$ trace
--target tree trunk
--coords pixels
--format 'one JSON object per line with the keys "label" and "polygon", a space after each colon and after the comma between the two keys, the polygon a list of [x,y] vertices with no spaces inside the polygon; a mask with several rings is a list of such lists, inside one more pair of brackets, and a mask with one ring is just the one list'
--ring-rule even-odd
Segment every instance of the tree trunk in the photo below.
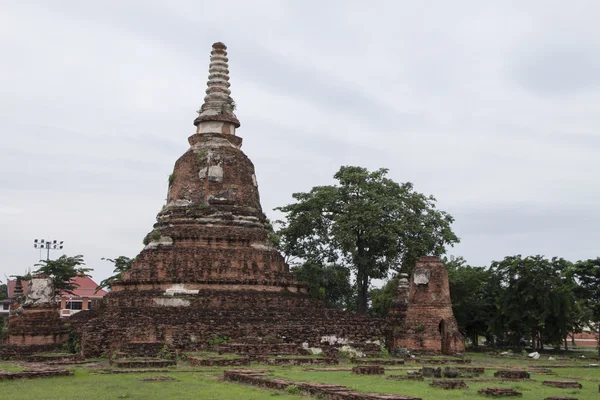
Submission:
{"label": "tree trunk", "polygon": [[357,286],[358,290],[357,303],[357,312],[364,314],[367,312],[368,292],[368,288],[369,278],[367,273],[368,267],[365,255],[365,249],[360,231],[359,229],[356,233],[357,254],[354,262],[356,263],[357,271]]}
{"label": "tree trunk", "polygon": [[564,341],[565,350],[567,353],[568,349],[568,336],[569,335],[565,336]]}
{"label": "tree trunk", "polygon": [[367,310],[368,290],[368,277],[366,277],[364,273],[357,276],[358,295],[357,298],[357,312],[364,314],[366,314]]}
{"label": "tree trunk", "polygon": [[478,346],[478,334],[476,333],[474,334],[473,334],[471,339],[472,343],[473,348]]}

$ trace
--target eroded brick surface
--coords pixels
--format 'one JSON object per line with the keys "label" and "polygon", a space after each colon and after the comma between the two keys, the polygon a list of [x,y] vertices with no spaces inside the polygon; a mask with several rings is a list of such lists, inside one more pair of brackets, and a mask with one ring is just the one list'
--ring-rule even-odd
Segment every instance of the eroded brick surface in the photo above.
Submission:
{"label": "eroded brick surface", "polygon": [[559,388],[572,388],[581,389],[582,385],[578,382],[574,381],[550,380],[545,380],[547,381],[543,381],[543,385],[548,386]]}
{"label": "eroded brick surface", "polygon": [[528,379],[530,378],[530,374],[526,371],[520,370],[498,370],[494,373],[494,377],[502,378],[507,379]]}
{"label": "eroded brick surface", "polygon": [[353,374],[362,375],[377,375],[384,374],[385,372],[384,368],[380,366],[376,365],[360,365],[352,368],[352,372]]}
{"label": "eroded brick surface", "polygon": [[389,320],[393,327],[394,334],[392,340],[393,349],[404,349],[422,354],[433,353],[452,354],[463,353],[465,349],[463,337],[458,330],[458,326],[452,311],[450,296],[447,270],[439,258],[435,257],[422,257],[417,261],[409,282],[404,276],[400,279],[395,298],[390,314]]}
{"label": "eroded brick surface", "polygon": [[486,388],[478,390],[478,393],[494,397],[522,397],[522,393],[516,391],[516,390],[509,388]]}
{"label": "eroded brick surface", "polygon": [[390,395],[354,392],[349,388],[344,386],[320,383],[306,382],[296,382],[286,379],[280,379],[268,377],[264,373],[253,370],[226,370],[224,373],[224,379],[228,381],[251,385],[263,388],[279,390],[284,390],[290,386],[294,385],[298,390],[304,394],[330,400],[420,400],[420,399],[407,396],[395,395]]}

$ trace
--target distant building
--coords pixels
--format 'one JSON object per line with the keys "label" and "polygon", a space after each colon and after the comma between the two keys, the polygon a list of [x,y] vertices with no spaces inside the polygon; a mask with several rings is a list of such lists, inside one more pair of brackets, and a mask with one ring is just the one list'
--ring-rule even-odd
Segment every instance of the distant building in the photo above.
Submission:
{"label": "distant building", "polygon": [[1,299],[0,302],[0,317],[5,318],[7,318],[9,314],[11,301],[11,300],[7,298],[5,299]]}
{"label": "distant building", "polygon": [[[98,300],[105,296],[107,292],[103,290],[96,291],[97,283],[87,276],[78,276],[71,281],[79,286],[73,290],[73,294],[65,293],[61,293],[59,302],[60,306],[60,313],[61,317],[67,317],[83,310],[93,309],[93,302]],[[8,280],[8,306],[4,306],[0,301],[0,305],[7,307],[6,312],[8,316],[8,309],[14,295],[14,291],[16,280]],[[28,281],[22,281],[23,290],[23,294],[27,296],[28,286]]]}

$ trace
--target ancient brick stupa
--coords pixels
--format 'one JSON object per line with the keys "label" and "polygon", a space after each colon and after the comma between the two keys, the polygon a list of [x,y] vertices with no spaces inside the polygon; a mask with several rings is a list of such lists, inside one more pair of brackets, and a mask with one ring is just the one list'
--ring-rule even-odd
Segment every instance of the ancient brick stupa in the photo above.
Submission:
{"label": "ancient brick stupa", "polygon": [[130,271],[124,274],[122,281],[112,288],[116,292],[131,290],[162,290],[169,294],[196,293],[199,289],[222,288],[232,285],[250,290],[289,291],[295,292],[304,289],[294,281],[283,258],[269,241],[269,226],[260,204],[257,181],[253,164],[241,150],[242,140],[235,132],[241,126],[233,111],[235,107],[230,90],[227,52],[224,43],[215,43],[212,48],[207,95],[194,123],[197,132],[188,138],[190,149],[177,160],[170,179],[166,205],[157,217],[157,223],[145,239],[146,247],[138,256]]}
{"label": "ancient brick stupa", "polygon": [[27,282],[28,287],[25,296],[20,276],[17,278],[14,293],[14,297],[8,322],[7,334],[4,340],[4,344],[0,349],[0,357],[5,359],[20,358],[39,352],[60,350],[68,338],[69,330],[64,320],[60,318],[57,304],[54,298],[52,280],[45,275],[36,275]]}
{"label": "ancient brick stupa", "polygon": [[439,258],[426,256],[419,259],[413,269],[412,278],[409,282],[404,273],[400,277],[396,294],[389,316],[390,325],[394,327],[392,348],[406,350],[423,354],[432,353],[452,354],[465,352],[464,339],[458,330],[458,326],[452,310],[447,270]]}
{"label": "ancient brick stupa", "polygon": [[167,203],[158,215],[154,228],[145,238],[146,246],[137,257],[131,268],[104,299],[102,307],[71,318],[80,334],[82,350],[85,355],[96,355],[117,350],[131,354],[150,355],[165,347],[177,349],[202,349],[215,338],[231,337],[231,346],[257,342],[258,347],[269,341],[294,346],[318,346],[371,341],[385,337],[385,321],[338,310],[324,309],[322,302],[309,298],[306,287],[295,280],[283,258],[269,240],[270,226],[261,208],[254,165],[241,150],[242,139],[236,134],[240,124],[234,112],[235,106],[231,96],[226,45],[216,42],[212,48],[206,97],[195,121],[196,131],[188,140],[190,147],[177,161],[169,181]]}

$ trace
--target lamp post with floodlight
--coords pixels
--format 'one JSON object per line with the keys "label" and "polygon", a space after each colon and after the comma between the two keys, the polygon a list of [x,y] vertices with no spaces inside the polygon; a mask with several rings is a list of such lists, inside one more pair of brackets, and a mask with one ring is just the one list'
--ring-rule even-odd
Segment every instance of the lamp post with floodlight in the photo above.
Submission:
{"label": "lamp post with floodlight", "polygon": [[40,251],[40,259],[41,257],[41,253],[43,249],[47,249],[47,260],[49,260],[49,256],[50,250],[58,250],[63,249],[63,241],[51,240],[38,239],[34,239],[34,248],[39,249]]}

